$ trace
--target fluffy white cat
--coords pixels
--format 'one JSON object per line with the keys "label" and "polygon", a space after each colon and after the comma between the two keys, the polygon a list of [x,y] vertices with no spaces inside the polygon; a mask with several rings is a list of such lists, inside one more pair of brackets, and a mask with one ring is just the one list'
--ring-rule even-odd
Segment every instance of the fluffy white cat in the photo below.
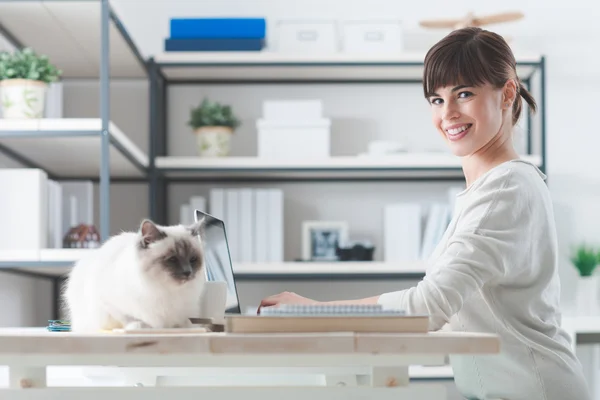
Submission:
{"label": "fluffy white cat", "polygon": [[202,243],[200,237],[201,221],[189,226],[162,226],[146,219],[141,224],[138,232],[124,232],[110,238],[98,249],[78,261],[70,273],[63,295],[63,304],[73,331],[90,333],[117,328],[164,328],[187,327],[191,325],[189,318],[198,315],[201,292],[205,281]]}

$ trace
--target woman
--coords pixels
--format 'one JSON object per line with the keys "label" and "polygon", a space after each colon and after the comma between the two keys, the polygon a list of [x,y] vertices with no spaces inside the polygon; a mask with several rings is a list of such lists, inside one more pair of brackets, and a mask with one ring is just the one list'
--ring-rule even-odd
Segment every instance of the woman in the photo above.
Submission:
{"label": "woman", "polygon": [[[457,195],[454,216],[444,236],[429,260],[426,275],[415,287],[364,299],[329,302],[327,304],[381,304],[385,307],[403,309],[410,313],[426,313],[430,315],[430,330],[443,328],[455,331],[488,332],[496,334],[501,338],[501,354],[490,356],[451,356],[456,385],[465,397],[477,399],[543,400],[590,399],[579,362],[571,350],[568,337],[560,327],[561,317],[559,308],[560,286],[557,270],[557,240],[552,205],[544,174],[531,163],[520,160],[512,144],[513,128],[521,115],[524,100],[535,112],[536,102],[517,77],[514,57],[508,45],[499,35],[477,28],[466,28],[452,32],[431,48],[425,57],[423,83],[425,97],[430,105],[433,123],[454,154],[461,158],[467,188]],[[319,303],[292,293],[286,292],[263,299],[261,308],[286,303]]]}

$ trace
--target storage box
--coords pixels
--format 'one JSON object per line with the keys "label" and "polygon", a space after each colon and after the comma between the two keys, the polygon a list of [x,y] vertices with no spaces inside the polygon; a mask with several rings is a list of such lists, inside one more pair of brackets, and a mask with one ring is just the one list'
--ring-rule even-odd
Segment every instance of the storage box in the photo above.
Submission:
{"label": "storage box", "polygon": [[322,118],[323,108],[322,100],[267,100],[263,102],[263,118],[270,121],[273,120],[314,120]]}
{"label": "storage box", "polygon": [[335,21],[279,21],[277,31],[277,51],[283,53],[333,53],[339,51],[339,36]]}
{"label": "storage box", "polygon": [[331,121],[328,119],[319,119],[302,121],[294,120],[272,120],[260,119],[257,121],[258,139],[258,157],[276,159],[305,158],[325,158],[330,156],[330,129]]}
{"label": "storage box", "polygon": [[341,24],[342,37],[341,38],[341,48],[343,53],[375,53],[398,54],[403,50],[403,38],[401,21],[386,20],[384,21],[377,20],[375,21],[346,21]]}

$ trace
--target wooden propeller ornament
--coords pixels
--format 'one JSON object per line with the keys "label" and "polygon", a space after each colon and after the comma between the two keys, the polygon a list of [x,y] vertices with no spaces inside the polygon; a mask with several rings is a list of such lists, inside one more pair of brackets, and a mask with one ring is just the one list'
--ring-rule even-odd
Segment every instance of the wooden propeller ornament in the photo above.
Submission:
{"label": "wooden propeller ornament", "polygon": [[525,15],[520,12],[510,12],[498,13],[479,17],[474,15],[474,13],[470,12],[464,17],[452,19],[442,19],[424,20],[420,21],[420,25],[425,28],[458,29],[468,27],[479,27],[492,24],[510,22],[522,19]]}

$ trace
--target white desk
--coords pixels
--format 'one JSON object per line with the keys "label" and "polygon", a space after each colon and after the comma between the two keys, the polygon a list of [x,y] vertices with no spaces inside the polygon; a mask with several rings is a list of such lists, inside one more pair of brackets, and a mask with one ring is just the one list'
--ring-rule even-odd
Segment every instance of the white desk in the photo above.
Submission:
{"label": "white desk", "polygon": [[[0,389],[0,398],[21,399],[93,399],[121,398],[151,400],[171,397],[179,399],[214,397],[225,400],[243,397],[247,400],[266,400],[270,399],[303,400],[371,398],[384,399],[445,399],[445,388],[433,382],[413,385],[409,379],[409,365],[442,365],[447,354],[493,354],[500,350],[499,340],[495,335],[440,332],[421,334],[364,334],[342,333],[318,334],[230,334],[222,333],[200,334],[125,335],[117,334],[78,335],[71,333],[53,333],[38,329],[0,329],[0,365],[9,366],[9,388]],[[123,387],[46,387],[46,366],[117,366],[128,371]],[[221,376],[222,381],[202,385],[196,374],[184,383],[181,379],[187,368],[200,368]],[[300,382],[290,376],[310,373],[320,374],[320,380]],[[161,376],[161,368],[177,368],[179,372],[168,377]],[[140,368],[153,370],[152,374],[131,372]]]}

